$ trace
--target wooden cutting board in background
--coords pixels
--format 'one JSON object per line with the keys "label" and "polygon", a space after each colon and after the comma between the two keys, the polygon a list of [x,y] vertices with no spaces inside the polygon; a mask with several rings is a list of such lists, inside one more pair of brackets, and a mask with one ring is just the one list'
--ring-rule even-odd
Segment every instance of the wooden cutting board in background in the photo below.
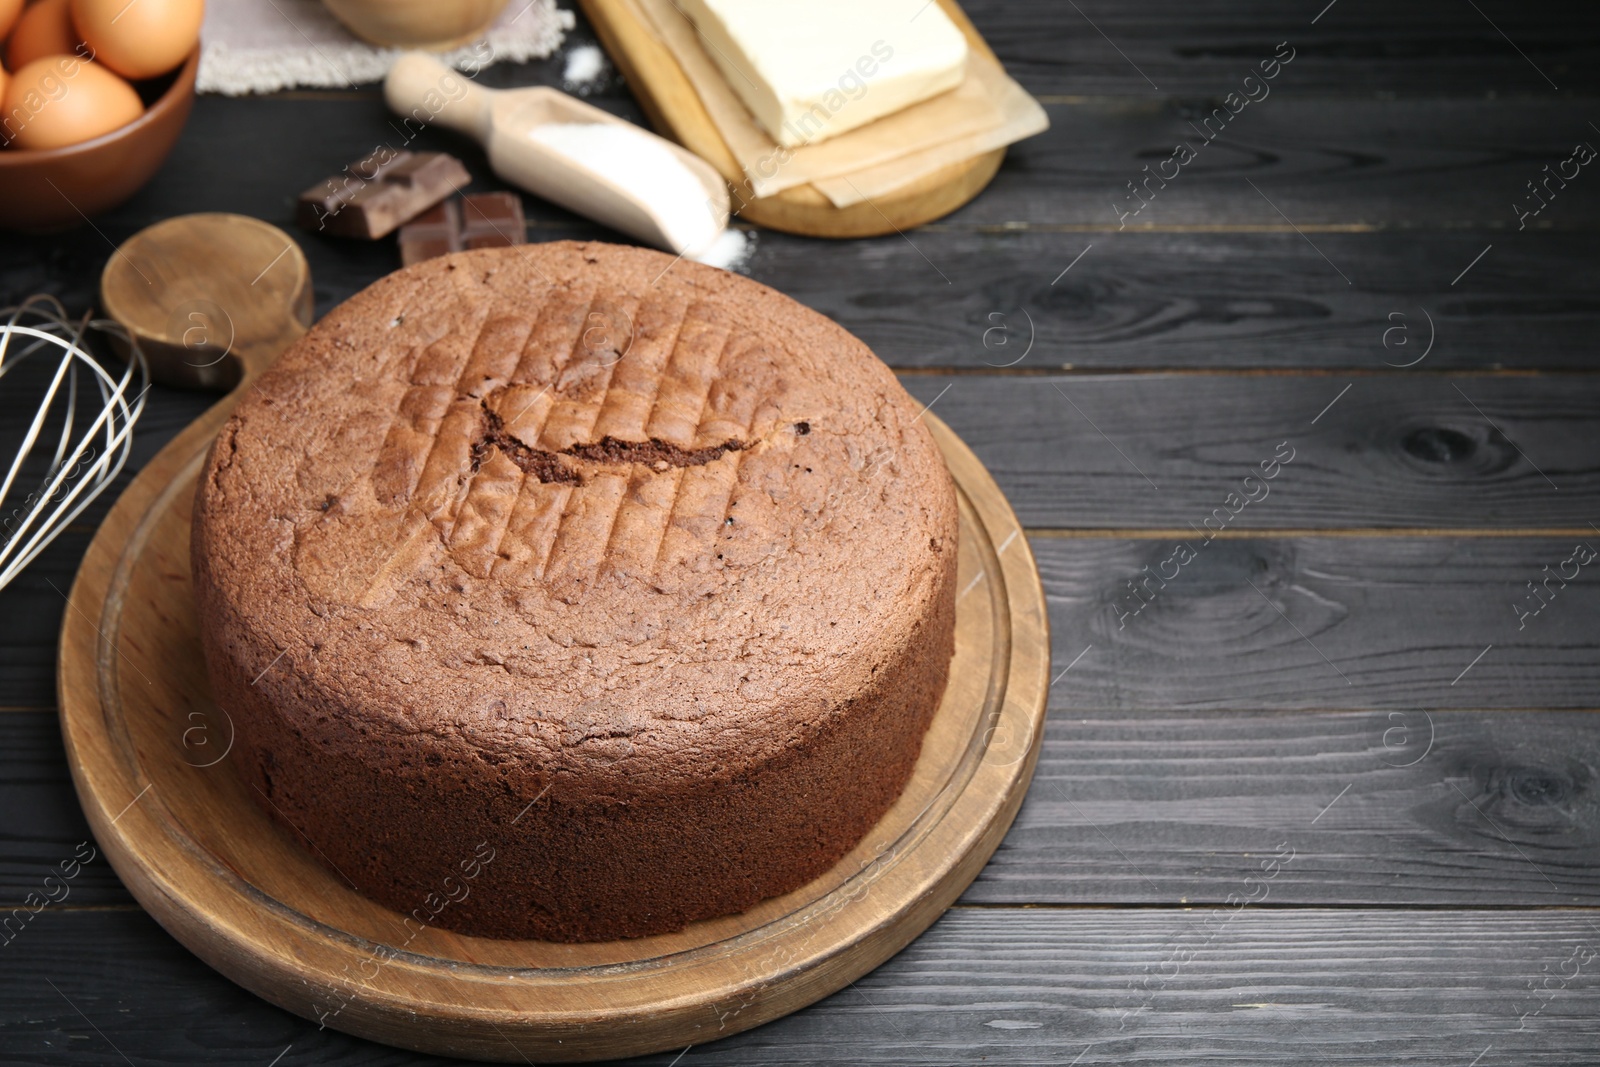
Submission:
{"label": "wooden cutting board in background", "polygon": [[[681,66],[627,0],[580,0],[581,7],[655,129],[710,162],[731,183],[737,214],[744,219],[777,230],[813,237],[846,238],[877,236],[912,228],[940,218],[967,203],[987,186],[1005,157],[1004,147],[950,165],[880,197],[839,209],[813,185],[798,186],[768,197],[754,198],[746,179]],[[992,51],[954,0],[936,0],[967,38],[970,47],[994,59]]]}

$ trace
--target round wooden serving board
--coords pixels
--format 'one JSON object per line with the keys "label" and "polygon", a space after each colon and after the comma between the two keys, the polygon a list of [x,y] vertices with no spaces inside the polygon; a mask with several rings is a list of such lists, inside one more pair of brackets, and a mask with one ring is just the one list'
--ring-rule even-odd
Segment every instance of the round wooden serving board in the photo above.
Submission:
{"label": "round wooden serving board", "polygon": [[136,478],[99,529],[76,579],[61,637],[58,681],[64,738],[79,796],[101,847],[130,891],[169,932],[222,974],[289,1011],[366,1038],[433,1053],[509,1062],[587,1061],[685,1047],[745,1030],[814,1002],[878,966],[930,925],[963,891],[997,847],[1023,799],[1042,736],[1050,662],[1045,601],[1031,552],[1003,495],[971,451],[932,415],[926,415],[960,488],[960,601],[952,679],[905,794],[852,853],[817,881],[739,915],[698,923],[677,934],[597,944],[494,941],[429,928],[413,936],[398,915],[358,895],[275,827],[257,807],[226,759],[233,735],[226,711],[212,703],[198,643],[189,569],[190,515],[196,477],[232,399],[220,403],[168,445]]}
{"label": "round wooden serving board", "polygon": [[[743,172],[676,58],[628,0],[579,0],[584,13],[655,129],[711,163],[731,185],[737,214],[748,221],[780,231],[821,238],[855,238],[886,235],[921,226],[953,212],[977,196],[995,176],[1007,151],[1001,147],[954,163],[874,199],[839,209],[813,185],[797,186],[766,197],[755,197]],[[994,58],[992,51],[955,0],[935,0],[967,38],[970,47]]]}

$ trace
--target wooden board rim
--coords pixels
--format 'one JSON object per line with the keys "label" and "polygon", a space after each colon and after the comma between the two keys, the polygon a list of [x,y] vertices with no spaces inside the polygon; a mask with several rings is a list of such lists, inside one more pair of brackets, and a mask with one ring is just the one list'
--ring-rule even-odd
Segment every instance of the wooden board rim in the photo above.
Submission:
{"label": "wooden board rim", "polygon": [[[857,892],[866,864],[828,895],[734,939],[753,949],[807,928],[797,917],[831,908],[828,923],[839,927],[815,947],[817,924],[807,936],[802,957],[777,969],[697,988],[694,979],[718,979],[729,942],[599,967],[527,970],[396,954],[384,962],[392,976],[425,984],[446,980],[434,971],[447,964],[455,997],[403,995],[371,990],[329,1025],[366,1037],[419,1050],[489,1059],[579,1060],[657,1051],[726,1036],[795,1010],[844,986],[894,954],[939,916],[980,871],[1015,816],[1038,756],[1049,671],[1048,626],[1040,580],[1025,538],[999,490],[970,450],[931,414],[924,414],[957,477],[963,502],[984,524],[984,566],[973,586],[993,571],[989,603],[1008,635],[1004,677],[987,679],[988,688],[1002,687],[994,721],[961,759],[976,763],[937,819],[912,824],[917,837],[866,883],[875,893]],[[76,787],[96,838],[129,890],[168,931],[218,971],[272,1002],[310,1018],[306,971],[318,975],[311,958],[366,960],[386,948],[299,914],[228,871],[188,835],[150,782],[102,694],[115,691],[121,637],[109,612],[131,570],[123,565],[198,464],[233,402],[232,396],[212,409],[158,454],[118,501],[92,543],[73,588],[62,631],[58,678],[63,734]],[[579,975],[606,988],[606,1006],[568,1009],[526,1003]],[[521,1011],[485,1006],[474,992],[501,991],[513,981],[522,992]],[[707,1029],[718,1009],[746,1000],[717,1031]],[[926,856],[937,844],[937,861],[917,870]],[[867,895],[879,898],[874,909],[859,907]],[[653,1014],[642,1021],[641,996]]]}

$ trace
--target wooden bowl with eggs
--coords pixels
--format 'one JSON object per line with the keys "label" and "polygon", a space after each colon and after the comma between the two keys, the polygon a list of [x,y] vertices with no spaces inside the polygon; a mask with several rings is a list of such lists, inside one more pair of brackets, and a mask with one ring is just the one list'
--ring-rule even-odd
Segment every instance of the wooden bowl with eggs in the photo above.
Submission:
{"label": "wooden bowl with eggs", "polygon": [[5,67],[0,77],[0,228],[47,232],[77,224],[128,199],[156,173],[176,143],[192,107],[199,60],[198,34],[204,6],[201,0],[63,0],[40,0],[18,9],[14,0],[0,0],[0,36],[5,38]]}

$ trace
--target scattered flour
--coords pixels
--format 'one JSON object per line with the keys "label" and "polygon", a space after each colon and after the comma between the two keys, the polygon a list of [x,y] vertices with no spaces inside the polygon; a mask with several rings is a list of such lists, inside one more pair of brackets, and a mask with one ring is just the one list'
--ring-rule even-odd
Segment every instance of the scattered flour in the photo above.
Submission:
{"label": "scattered flour", "polygon": [[737,230],[730,227],[722,232],[710,247],[694,257],[698,262],[733,272],[744,272],[755,249],[757,241],[756,233]]}
{"label": "scattered flour", "polygon": [[598,87],[606,74],[607,64],[604,54],[598,46],[593,44],[583,44],[573,48],[567,53],[563,77],[563,89],[581,96],[587,95]]}
{"label": "scattered flour", "polygon": [[561,123],[538,126],[529,132],[529,137],[574,160],[642,202],[650,204],[662,222],[671,251],[694,257],[708,252],[723,232],[723,223],[699,179],[662,140],[637,127],[607,123]]}

